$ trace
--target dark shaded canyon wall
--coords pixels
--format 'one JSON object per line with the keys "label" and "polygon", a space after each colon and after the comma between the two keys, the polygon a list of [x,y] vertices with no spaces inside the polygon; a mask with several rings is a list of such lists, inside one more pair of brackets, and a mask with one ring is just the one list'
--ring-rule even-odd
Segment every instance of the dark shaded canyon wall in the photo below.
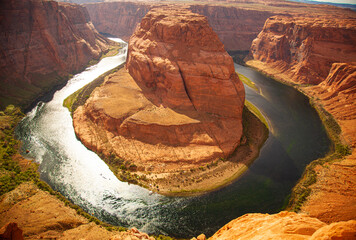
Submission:
{"label": "dark shaded canyon wall", "polygon": [[268,67],[273,69],[284,75],[289,79],[296,83],[318,84],[324,80],[328,75],[331,67],[333,63],[347,63],[356,61],[356,18],[351,16],[338,17],[328,16],[321,18],[299,17],[275,16],[268,19],[262,31],[254,41],[251,47],[251,52],[254,59],[268,65]]}
{"label": "dark shaded canyon wall", "polygon": [[111,34],[119,37],[128,42],[129,39],[136,27],[141,21],[141,20],[150,9],[152,7],[151,4],[138,3],[128,2],[105,2],[107,3],[102,3],[84,4],[88,11],[92,21],[94,25],[99,32]]}
{"label": "dark shaded canyon wall", "polygon": [[9,1],[1,1],[0,18],[0,108],[10,104],[14,104],[25,107],[41,94],[47,91],[56,85],[63,83],[67,80],[69,74],[80,71],[87,65],[90,60],[99,58],[103,51],[107,51],[108,40],[101,36],[95,29],[85,8],[76,4],[60,3],[52,1],[32,0],[13,0]]}
{"label": "dark shaded canyon wall", "polygon": [[[192,5],[187,7],[193,12],[206,16],[214,31],[216,32],[228,51],[249,51],[252,41],[262,29],[267,18],[274,14],[267,11],[250,10],[233,7],[229,7],[208,5]],[[96,28],[99,32],[108,33],[122,38],[127,41],[134,31],[136,26],[154,4],[149,4],[126,2],[113,2],[109,3],[103,3],[83,4],[87,9]]]}
{"label": "dark shaded canyon wall", "polygon": [[262,29],[267,18],[273,15],[273,13],[265,11],[250,10],[232,7],[228,7],[207,5],[193,5],[189,7],[193,12],[201,14],[207,17],[210,25],[217,34],[224,45],[227,51],[249,51],[252,42]]}

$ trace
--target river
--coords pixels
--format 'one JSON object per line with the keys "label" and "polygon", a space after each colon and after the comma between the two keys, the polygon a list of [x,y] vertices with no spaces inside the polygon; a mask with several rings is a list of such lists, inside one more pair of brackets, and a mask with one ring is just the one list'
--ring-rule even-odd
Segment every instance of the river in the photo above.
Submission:
{"label": "river", "polygon": [[27,114],[16,129],[17,136],[23,143],[23,153],[25,157],[33,159],[40,164],[39,170],[42,179],[73,202],[98,218],[111,224],[137,228],[142,231],[152,234],[166,234],[177,237],[192,237],[204,233],[209,236],[231,220],[249,212],[273,213],[279,211],[307,164],[313,160],[324,155],[328,150],[330,143],[316,111],[311,107],[307,98],[292,88],[274,81],[247,67],[235,65],[237,71],[250,78],[260,90],[258,92],[246,86],[246,98],[260,109],[267,118],[271,128],[271,133],[261,151],[260,155],[241,178],[230,185],[216,191],[195,197],[167,197],[151,193],[147,190],[137,186],[119,181],[100,158],[81,144],[75,135],[70,114],[62,105],[65,98],[103,73],[125,62],[127,49],[125,48],[117,56],[105,58],[97,64],[74,76],[65,87],[55,92],[53,99],[46,103],[41,102]]}

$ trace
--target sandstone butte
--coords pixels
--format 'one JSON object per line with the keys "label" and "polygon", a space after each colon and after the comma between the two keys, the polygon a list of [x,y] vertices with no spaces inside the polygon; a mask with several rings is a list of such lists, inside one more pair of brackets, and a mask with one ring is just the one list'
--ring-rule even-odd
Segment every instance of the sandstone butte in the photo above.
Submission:
{"label": "sandstone butte", "polygon": [[93,59],[98,59],[102,53],[108,50],[108,40],[98,33],[91,22],[87,11],[84,7],[74,4],[40,0],[10,0],[1,2],[0,17],[0,107],[3,108],[9,104],[15,104],[26,107],[40,95],[57,85],[62,84],[68,79],[68,75],[82,70]]}
{"label": "sandstone butte", "polygon": [[313,170],[316,174],[316,183],[310,186],[311,194],[302,207],[301,211],[328,223],[352,219],[356,219],[356,150],[356,62],[356,23],[355,12],[345,16],[333,19],[309,18],[297,18],[285,16],[276,16],[267,20],[263,30],[254,41],[251,48],[253,59],[246,63],[286,83],[294,86],[307,95],[315,106],[325,110],[333,116],[326,115],[325,119],[329,122],[334,118],[340,127],[340,131],[334,130],[334,135],[340,135],[340,143],[350,146],[351,154],[323,165],[317,164]]}
{"label": "sandstone butte", "polygon": [[[186,9],[164,7],[166,8],[153,8],[142,20],[129,42],[126,68],[107,78],[103,86],[95,90],[85,104],[73,113],[73,122],[75,131],[80,140],[90,149],[103,154],[108,158],[114,155],[130,163],[128,167],[132,166],[137,170],[136,174],[142,174],[149,178],[150,172],[160,178],[166,174],[193,170],[222,158],[228,158],[240,144],[242,133],[242,113],[245,97],[244,88],[235,71],[232,59],[225,50],[223,45],[208,23],[206,17],[193,13]],[[240,171],[230,168],[228,178]],[[179,186],[175,186],[170,192],[182,190]],[[156,185],[158,179],[152,179]]]}

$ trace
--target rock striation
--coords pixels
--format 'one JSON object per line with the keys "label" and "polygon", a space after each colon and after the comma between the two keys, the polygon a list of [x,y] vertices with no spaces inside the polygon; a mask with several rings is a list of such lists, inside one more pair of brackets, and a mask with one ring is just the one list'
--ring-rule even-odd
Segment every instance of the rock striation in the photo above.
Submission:
{"label": "rock striation", "polygon": [[133,33],[136,27],[141,21],[141,20],[147,13],[152,7],[152,3],[136,2],[103,2],[99,3],[95,3],[83,4],[88,11],[95,27],[99,32],[107,33],[112,35],[117,36],[126,41],[128,41],[130,37]]}
{"label": "rock striation", "polygon": [[45,191],[41,190],[32,182],[24,182],[13,190],[1,196],[0,203],[0,239],[9,240],[38,239],[79,239],[85,235],[85,239],[98,240],[154,240],[145,233],[140,232],[134,228],[130,230],[124,231],[109,230],[92,222],[78,214],[80,208],[73,209],[53,195]]}
{"label": "rock striation", "polygon": [[0,82],[1,108],[11,103],[26,106],[40,94],[51,89],[54,85],[63,84],[67,79],[69,74],[80,71],[87,65],[90,60],[99,58],[103,51],[108,51],[108,40],[98,34],[90,20],[87,10],[83,7],[75,4],[61,3],[53,1],[31,0],[13,0],[2,2],[0,12]]}
{"label": "rock striation", "polygon": [[291,212],[279,212],[281,213],[271,215],[265,214],[247,214],[234,220],[227,224],[215,233],[209,240],[219,240],[238,239],[242,240],[257,239],[287,239],[293,240],[312,239],[354,239],[356,236],[356,221],[352,220],[345,222],[340,222],[328,225],[315,218],[310,217],[304,214],[298,214]]}
{"label": "rock striation", "polygon": [[130,39],[128,48],[127,71],[123,69],[108,78],[102,87],[94,91],[84,106],[77,109],[72,116],[76,134],[88,148],[108,155],[113,154],[133,163],[138,169],[153,171],[168,171],[180,169],[189,169],[194,166],[223,157],[228,157],[239,145],[242,134],[242,111],[244,103],[244,88],[235,71],[232,59],[226,52],[223,45],[209,25],[205,17],[181,8],[153,8],[144,18]]}
{"label": "rock striation", "polygon": [[268,19],[265,24],[263,29],[252,43],[251,52],[253,59],[262,64],[266,64],[272,73],[285,80],[290,80],[295,83],[310,84],[318,84],[326,78],[333,63],[338,62],[351,62],[356,61],[356,23],[355,18],[345,16],[344,18],[333,18],[330,16],[326,18],[296,17],[288,16],[273,16]]}
{"label": "rock striation", "polygon": [[[171,3],[189,8],[193,12],[206,16],[211,26],[225,46],[226,50],[245,55],[250,49],[251,44],[263,28],[265,21],[270,17],[279,14],[285,15],[290,14],[297,16],[305,16],[308,14],[314,17],[327,18],[331,16],[337,18],[352,14],[351,10],[323,5],[314,5],[282,0],[247,0],[225,1],[212,1],[197,1],[191,2],[171,1]],[[108,33],[119,37],[127,41],[134,31],[136,27],[147,12],[153,7],[164,5],[156,1],[135,2],[131,1],[121,1],[109,2],[105,2],[89,3],[84,5],[88,10],[94,25],[99,32]]]}
{"label": "rock striation", "polygon": [[[252,41],[262,29],[265,21],[269,17],[273,15],[272,11],[249,9],[203,4],[199,5],[193,4],[187,7],[193,12],[203,15],[207,17],[210,25],[217,34],[228,51],[248,51]],[[114,35],[128,41],[137,26],[145,15],[152,7],[157,6],[157,3],[151,2],[146,3],[140,2],[107,2],[103,3],[83,4],[87,8],[93,23],[98,31]]]}
{"label": "rock striation", "polygon": [[328,77],[318,85],[308,87],[303,89],[308,95],[313,97],[314,101],[319,104],[333,116],[340,126],[341,130],[340,133],[343,141],[351,147],[351,154],[340,161],[328,164],[324,167],[319,167],[315,169],[318,176],[318,182],[312,186],[313,193],[302,209],[303,212],[307,212],[312,216],[316,217],[327,223],[352,219],[356,219],[356,167],[356,108],[355,104],[356,100],[356,63],[334,63],[331,68]]}
{"label": "rock striation", "polygon": [[[302,211],[327,223],[356,219],[356,197],[354,189],[356,188],[355,168],[356,164],[355,150],[356,138],[356,110],[355,106],[356,98],[356,69],[355,65],[356,57],[356,22],[354,17],[355,13],[351,13],[343,17],[333,18],[296,18],[285,16],[278,16],[268,19],[263,30],[254,41],[251,50],[254,60],[249,61],[248,64],[280,80],[293,85],[306,94],[317,108],[325,114],[325,119],[331,129],[331,133],[342,140],[336,144],[337,153],[345,155],[342,144],[349,146],[351,155],[345,156],[333,157],[332,162],[321,164],[316,164],[311,170],[316,176],[316,182],[309,187],[311,194],[301,208]],[[338,124],[331,124],[335,119]]]}
{"label": "rock striation", "polygon": [[332,66],[328,75],[324,81],[317,85],[306,88],[305,90],[310,96],[314,96],[323,106],[338,122],[341,128],[344,140],[354,148],[356,147],[356,104],[355,106],[356,98],[356,62],[352,63],[334,63]]}

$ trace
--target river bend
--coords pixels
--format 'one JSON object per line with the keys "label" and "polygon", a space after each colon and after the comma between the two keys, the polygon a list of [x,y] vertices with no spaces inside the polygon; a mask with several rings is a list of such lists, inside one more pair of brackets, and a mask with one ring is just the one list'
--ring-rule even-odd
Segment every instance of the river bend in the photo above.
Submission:
{"label": "river bend", "polygon": [[16,135],[23,143],[24,156],[33,159],[40,164],[39,170],[42,179],[73,202],[100,219],[115,225],[138,228],[142,231],[155,234],[165,234],[178,237],[192,237],[204,233],[209,236],[231,220],[249,212],[273,213],[279,211],[288,195],[308,163],[326,154],[330,143],[318,115],[310,105],[308,99],[293,88],[278,83],[247,67],[235,65],[236,70],[251,79],[259,89],[258,93],[246,86],[246,98],[260,109],[267,118],[271,128],[271,133],[261,151],[260,155],[241,178],[225,188],[197,197],[167,197],[151,193],[147,190],[137,186],[119,181],[100,158],[96,154],[89,150],[76,138],[72,124],[72,119],[68,110],[62,106],[64,99],[71,94],[107,71],[125,62],[127,48],[124,48],[117,56],[105,58],[97,64],[74,76],[67,85],[55,93],[52,100],[46,103],[41,102],[27,114],[17,128]]}

